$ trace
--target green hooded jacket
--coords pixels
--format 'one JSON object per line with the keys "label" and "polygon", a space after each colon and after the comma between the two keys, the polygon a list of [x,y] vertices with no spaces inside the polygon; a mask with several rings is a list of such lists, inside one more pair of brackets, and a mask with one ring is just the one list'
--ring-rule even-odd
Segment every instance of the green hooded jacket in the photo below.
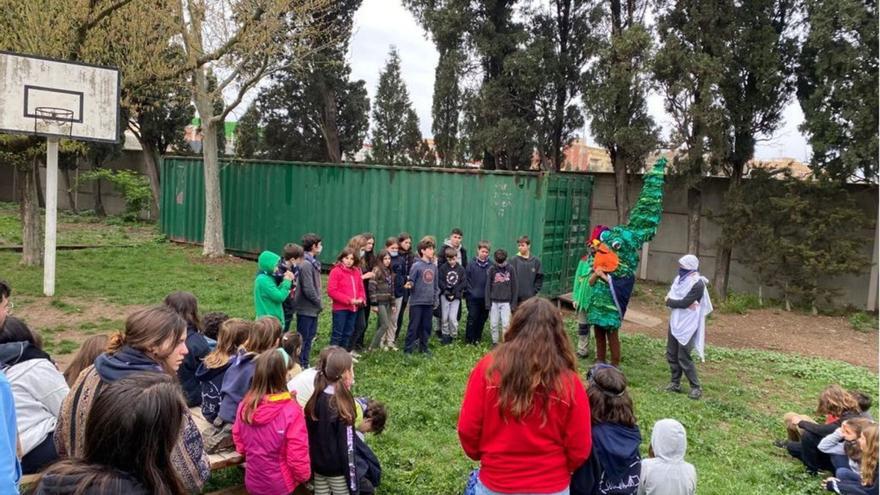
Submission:
{"label": "green hooded jacket", "polygon": [[282,307],[282,303],[289,295],[291,284],[290,280],[284,279],[280,285],[276,285],[273,274],[280,259],[279,255],[269,251],[263,251],[258,257],[258,265],[259,269],[254,282],[254,299],[256,319],[266,316],[271,316],[277,318],[283,326],[284,320],[284,315]]}

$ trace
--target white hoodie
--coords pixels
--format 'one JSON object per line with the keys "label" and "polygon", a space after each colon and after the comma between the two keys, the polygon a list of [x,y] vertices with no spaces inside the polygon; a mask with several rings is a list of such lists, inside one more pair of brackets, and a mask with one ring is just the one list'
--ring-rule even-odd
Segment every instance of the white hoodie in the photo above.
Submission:
{"label": "white hoodie", "polygon": [[642,460],[641,477],[638,495],[693,495],[696,491],[697,476],[694,466],[684,461],[687,444],[685,428],[677,421],[673,419],[664,419],[655,423],[652,434],[651,445],[655,457]]}

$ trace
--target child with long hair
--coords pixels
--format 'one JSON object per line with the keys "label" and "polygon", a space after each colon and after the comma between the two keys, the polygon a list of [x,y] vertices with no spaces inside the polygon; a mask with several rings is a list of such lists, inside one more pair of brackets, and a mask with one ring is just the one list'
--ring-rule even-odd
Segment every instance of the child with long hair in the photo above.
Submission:
{"label": "child with long hair", "polygon": [[206,356],[196,371],[196,377],[200,384],[202,399],[201,409],[203,417],[209,422],[213,422],[218,415],[221,399],[221,389],[224,377],[234,358],[250,336],[254,323],[240,318],[232,318],[223,322],[217,335],[217,345],[213,351]]}
{"label": "child with long hair", "polygon": [[232,425],[235,420],[236,412],[240,402],[250,387],[258,357],[263,352],[277,348],[280,342],[281,332],[281,321],[273,316],[267,316],[256,320],[247,340],[237,353],[223,378],[220,391],[221,399],[217,416],[213,422],[214,428],[205,441],[206,445],[206,452],[213,453],[232,447]]}
{"label": "child with long hair", "polygon": [[287,381],[291,380],[303,371],[300,362],[301,353],[303,345],[302,335],[296,332],[286,332],[282,335],[281,342],[281,349],[286,353],[289,358],[287,365]]}
{"label": "child with long hair", "polygon": [[103,353],[109,341],[108,335],[103,334],[99,334],[92,336],[85,340],[74,358],[63,373],[65,380],[71,387],[82,371],[93,364],[96,358]]}
{"label": "child with long hair", "polygon": [[468,380],[458,424],[458,432],[461,445],[469,458],[481,462],[476,492],[489,490],[503,494],[536,493],[555,494],[568,493],[571,473],[581,465],[590,453],[591,445],[590,405],[584,387],[577,374],[575,354],[565,331],[561,312],[545,299],[533,298],[524,302],[520,310],[516,312],[502,344],[478,362]]}
{"label": "child with long hair", "polygon": [[256,495],[269,495],[293,493],[297,486],[307,481],[311,475],[308,434],[302,410],[292,397],[286,386],[287,364],[291,359],[282,349],[271,349],[262,353],[257,360],[252,382],[246,395],[239,405],[233,429],[233,437],[236,449],[246,460],[245,485],[248,493]]}
{"label": "child with long hair", "polygon": [[406,280],[413,264],[417,258],[412,251],[412,236],[407,232],[401,232],[397,238],[397,256],[394,255],[392,249],[392,269],[396,277],[395,301],[394,306],[396,310],[395,335],[395,341],[398,337],[403,324],[404,314],[409,299],[410,291],[406,286]]}
{"label": "child with long hair", "polygon": [[[95,402],[107,386],[130,375],[143,372],[176,377],[176,373],[187,352],[185,344],[187,322],[174,310],[166,306],[156,306],[135,311],[126,318],[124,333],[111,336],[105,352],[95,360],[95,364],[82,371],[64,400],[55,433],[54,442],[61,457],[84,457],[84,445],[90,441],[85,430],[91,414],[96,413]],[[170,460],[171,464],[188,492],[200,492],[210,473],[210,466],[204,447],[203,440],[188,408],[183,406],[184,426],[176,437]],[[128,407],[128,403],[120,402],[123,406]]]}
{"label": "child with long hair", "polygon": [[351,389],[354,383],[353,359],[348,352],[331,352],[327,356],[322,368],[318,370],[315,381],[315,390],[305,407],[306,422],[309,436],[309,450],[314,476],[314,495],[347,495],[357,492],[357,481],[355,459],[355,404]]}
{"label": "child with long hair", "polygon": [[188,492],[172,464],[172,452],[184,426],[186,408],[175,381],[166,374],[141,372],[132,374],[108,385],[96,398],[86,423],[83,453],[81,457],[56,463],[43,473],[36,485],[34,493],[38,495],[65,495],[73,493],[108,493],[182,495]]}
{"label": "child with long hair", "polygon": [[360,270],[355,266],[357,259],[354,251],[347,247],[340,252],[336,264],[331,271],[328,280],[328,295],[332,301],[332,331],[330,345],[336,345],[348,348],[348,344],[354,331],[359,309],[365,304],[366,298]]}
{"label": "child with long hair", "polygon": [[379,254],[376,265],[373,270],[373,276],[369,281],[369,289],[367,293],[371,304],[378,314],[379,324],[369,349],[375,349],[380,347],[386,351],[390,348],[397,350],[394,339],[394,326],[392,308],[394,289],[394,275],[391,270],[391,257],[388,251],[383,249]]}
{"label": "child with long hair", "polygon": [[859,469],[861,454],[858,444],[858,439],[863,429],[874,421],[864,417],[856,417],[842,422],[841,426],[821,440],[817,446],[820,451],[829,455],[832,463],[837,471],[848,468],[856,473]]}
{"label": "child with long hair", "polygon": [[177,374],[187,402],[188,407],[200,406],[201,402],[201,388],[195,375],[199,365],[204,357],[211,351],[206,339],[201,333],[201,321],[199,315],[197,298],[190,292],[179,291],[169,294],[164,301],[165,305],[176,311],[187,322],[186,345],[188,352],[178,370]]}
{"label": "child with long hair", "polygon": [[622,495],[629,494],[636,494],[638,490],[641,467],[639,448],[641,437],[634,412],[633,402],[628,392],[626,377],[616,367],[599,362],[589,372],[587,393],[589,398],[591,417],[593,451],[586,463],[575,472],[572,478],[572,495],[584,495],[595,493]]}
{"label": "child with long hair", "polygon": [[829,455],[819,450],[818,446],[822,439],[836,430],[845,420],[863,415],[856,399],[839,385],[834,384],[827,387],[820,396],[816,414],[825,416],[826,420],[825,424],[818,424],[810,418],[792,413],[784,415],[790,437],[795,435],[799,436],[799,441],[777,441],[776,445],[787,449],[790,455],[802,461],[808,472],[815,473],[821,470],[834,471],[834,466]]}
{"label": "child with long hair", "polygon": [[878,425],[874,422],[864,427],[858,439],[858,444],[861,451],[861,460],[859,472],[854,472],[847,470],[838,469],[835,478],[826,478],[823,482],[823,486],[829,491],[843,495],[876,495],[878,491],[878,444]]}

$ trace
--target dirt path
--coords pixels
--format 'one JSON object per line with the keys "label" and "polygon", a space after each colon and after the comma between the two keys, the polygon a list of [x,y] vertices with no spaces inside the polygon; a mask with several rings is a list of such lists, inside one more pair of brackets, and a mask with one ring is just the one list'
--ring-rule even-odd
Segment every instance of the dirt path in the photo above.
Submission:
{"label": "dirt path", "polygon": [[[746,315],[715,313],[707,328],[707,344],[725,347],[769,350],[840,360],[878,372],[878,331],[860,332],[852,328],[846,317],[815,316],[794,312],[786,312],[781,309],[761,309],[749,311]],[[661,319],[663,324],[650,328],[624,321],[623,331],[643,334],[658,338],[666,338],[669,312],[665,308],[636,299],[632,301],[630,307]]]}

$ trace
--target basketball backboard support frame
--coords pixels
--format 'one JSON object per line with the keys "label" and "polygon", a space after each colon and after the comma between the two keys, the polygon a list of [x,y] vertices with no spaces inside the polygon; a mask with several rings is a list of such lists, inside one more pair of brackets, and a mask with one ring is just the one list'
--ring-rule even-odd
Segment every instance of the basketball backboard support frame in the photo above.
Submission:
{"label": "basketball backboard support frame", "polygon": [[43,291],[46,296],[53,296],[55,291],[55,276],[58,164],[58,151],[60,138],[116,144],[120,141],[121,115],[119,106],[121,87],[121,78],[118,69],[72,61],[57,60],[44,57],[0,51],[0,133],[8,133],[45,136],[47,140],[45,212],[44,270]]}

